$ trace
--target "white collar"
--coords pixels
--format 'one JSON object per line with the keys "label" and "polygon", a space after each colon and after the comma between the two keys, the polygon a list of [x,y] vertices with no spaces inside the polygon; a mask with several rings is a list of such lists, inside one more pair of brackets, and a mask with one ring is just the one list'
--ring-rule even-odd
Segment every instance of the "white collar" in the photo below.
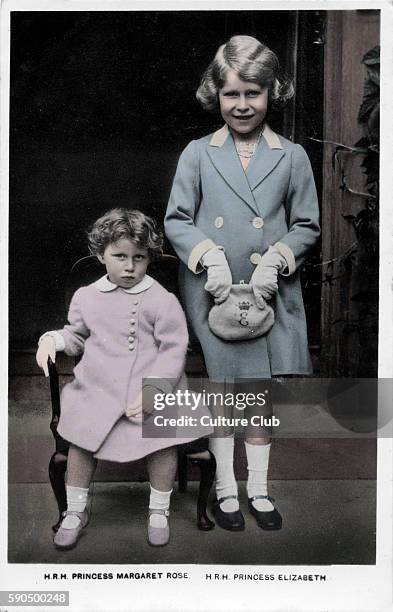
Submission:
{"label": "white collar", "polygon": [[[266,123],[263,129],[262,134],[266,141],[270,149],[283,149],[282,145],[278,136]],[[209,142],[210,146],[218,147],[222,147],[230,133],[227,123],[225,125],[214,133],[211,138]]]}
{"label": "white collar", "polygon": [[[123,291],[130,294],[135,294],[140,293],[146,290],[152,286],[154,279],[146,274],[141,281],[129,289],[119,288]],[[107,292],[112,291],[118,288],[118,285],[114,284],[108,279],[107,274],[96,281],[94,285],[99,291],[103,292]]]}

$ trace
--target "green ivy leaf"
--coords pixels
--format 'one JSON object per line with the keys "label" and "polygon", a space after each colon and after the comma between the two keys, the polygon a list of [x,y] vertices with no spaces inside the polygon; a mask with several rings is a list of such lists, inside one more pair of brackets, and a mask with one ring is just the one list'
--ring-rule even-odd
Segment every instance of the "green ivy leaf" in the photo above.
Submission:
{"label": "green ivy leaf", "polygon": [[374,109],[376,104],[374,100],[364,98],[359,110],[358,117],[358,119],[357,117],[359,123],[367,123],[369,115],[373,112]]}
{"label": "green ivy leaf", "polygon": [[367,65],[372,65],[379,64],[380,62],[380,48],[379,44],[368,51],[363,57],[362,62]]}
{"label": "green ivy leaf", "polygon": [[375,86],[379,88],[380,86],[380,74],[379,63],[378,65],[378,69],[374,68],[368,68],[368,78]]}
{"label": "green ivy leaf", "polygon": [[379,144],[379,139],[380,117],[380,107],[378,102],[371,112],[368,119],[367,126],[371,145]]}

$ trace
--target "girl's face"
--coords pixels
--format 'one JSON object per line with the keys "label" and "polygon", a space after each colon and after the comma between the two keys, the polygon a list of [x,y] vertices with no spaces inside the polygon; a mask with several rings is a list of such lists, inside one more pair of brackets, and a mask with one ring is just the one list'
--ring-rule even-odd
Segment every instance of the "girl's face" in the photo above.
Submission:
{"label": "girl's face", "polygon": [[241,80],[236,72],[231,70],[227,72],[226,80],[223,86],[219,91],[219,99],[221,115],[224,120],[234,133],[239,136],[252,135],[252,133],[259,130],[267,112],[268,104],[268,88],[262,88],[257,84]]}
{"label": "girl's face", "polygon": [[116,242],[109,244],[102,255],[97,255],[100,262],[105,265],[109,279],[113,283],[123,288],[128,289],[132,287],[141,281],[146,273],[147,267],[150,261],[147,249],[140,247],[127,238],[123,238]]}

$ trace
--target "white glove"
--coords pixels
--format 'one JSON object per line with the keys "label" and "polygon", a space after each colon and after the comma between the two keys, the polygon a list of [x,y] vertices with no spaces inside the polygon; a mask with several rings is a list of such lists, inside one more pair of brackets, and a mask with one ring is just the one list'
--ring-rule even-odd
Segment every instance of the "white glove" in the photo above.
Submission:
{"label": "white glove", "polygon": [[126,408],[125,414],[130,421],[138,425],[142,425],[143,420],[142,405],[142,393],[141,391],[131,404]]}
{"label": "white glove", "polygon": [[206,291],[210,292],[214,296],[216,304],[220,304],[226,300],[229,294],[232,284],[232,277],[230,269],[223,250],[219,247],[215,247],[203,255],[202,260],[202,265],[207,268],[207,281],[204,287]]}
{"label": "white glove", "polygon": [[284,269],[287,264],[285,258],[273,247],[271,245],[263,256],[255,269],[250,282],[252,286],[258,308],[264,308],[264,300],[268,300],[271,299],[278,289],[278,273]]}
{"label": "white glove", "polygon": [[54,337],[48,335],[43,337],[39,344],[39,346],[36,355],[36,360],[39,367],[43,369],[45,376],[47,377],[49,376],[48,365],[48,358],[50,357],[53,363],[55,363],[56,351],[56,345]]}
{"label": "white glove", "polygon": [[158,390],[156,387],[150,385],[146,385],[133,402],[131,405],[126,408],[125,414],[130,421],[138,425],[142,425],[143,421],[143,415],[151,415],[154,411],[154,401],[155,395]]}

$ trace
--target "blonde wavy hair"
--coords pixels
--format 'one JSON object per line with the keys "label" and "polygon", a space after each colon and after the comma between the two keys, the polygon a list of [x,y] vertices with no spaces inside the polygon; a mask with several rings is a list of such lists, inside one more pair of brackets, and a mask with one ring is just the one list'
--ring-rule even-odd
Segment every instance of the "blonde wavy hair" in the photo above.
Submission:
{"label": "blonde wavy hair", "polygon": [[270,102],[275,106],[282,105],[295,94],[291,80],[282,74],[278,58],[274,52],[265,45],[253,37],[245,35],[238,35],[232,37],[225,43],[219,47],[213,60],[203,74],[195,96],[205,110],[214,111],[219,109],[218,92],[224,85],[228,71],[232,70],[236,72],[240,79],[248,82],[252,82],[264,88],[268,86]]}

